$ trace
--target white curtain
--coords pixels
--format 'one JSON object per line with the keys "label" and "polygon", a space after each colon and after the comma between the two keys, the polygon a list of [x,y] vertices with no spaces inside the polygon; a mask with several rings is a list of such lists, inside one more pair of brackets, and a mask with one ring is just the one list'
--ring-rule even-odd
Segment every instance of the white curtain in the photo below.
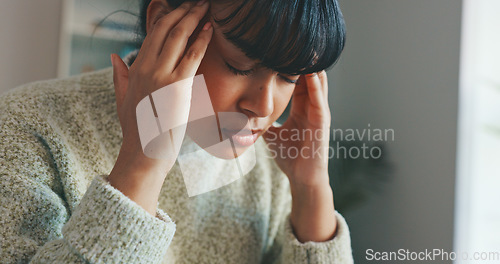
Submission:
{"label": "white curtain", "polygon": [[459,254],[455,263],[500,263],[500,104],[500,0],[464,0],[463,9],[461,69],[458,140],[455,234],[455,249]]}

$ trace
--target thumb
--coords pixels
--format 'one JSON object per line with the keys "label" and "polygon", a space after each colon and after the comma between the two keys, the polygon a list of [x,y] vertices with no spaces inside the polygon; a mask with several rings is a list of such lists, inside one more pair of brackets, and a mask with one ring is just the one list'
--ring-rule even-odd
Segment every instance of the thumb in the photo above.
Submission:
{"label": "thumb", "polygon": [[113,79],[115,91],[115,95],[117,104],[118,111],[120,111],[122,105],[125,98],[126,93],[128,86],[128,68],[121,58],[116,54],[111,54],[111,61],[113,68]]}

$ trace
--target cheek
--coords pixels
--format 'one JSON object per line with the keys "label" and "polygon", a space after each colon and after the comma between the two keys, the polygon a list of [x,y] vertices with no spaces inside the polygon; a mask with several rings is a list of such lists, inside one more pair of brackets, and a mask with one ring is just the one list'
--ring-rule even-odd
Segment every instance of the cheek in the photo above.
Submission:
{"label": "cheek", "polygon": [[211,75],[205,78],[206,84],[207,82],[207,87],[213,107],[216,112],[233,111],[238,97],[234,92],[236,90],[234,86],[234,82],[231,82],[231,78],[225,78],[225,75],[221,74]]}

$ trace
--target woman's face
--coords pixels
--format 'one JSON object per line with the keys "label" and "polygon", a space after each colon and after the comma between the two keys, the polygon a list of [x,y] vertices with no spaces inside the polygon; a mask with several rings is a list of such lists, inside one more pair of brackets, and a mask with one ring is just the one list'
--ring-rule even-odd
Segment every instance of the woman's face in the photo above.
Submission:
{"label": "woman's face", "polygon": [[[207,134],[219,135],[219,131],[222,130],[222,137],[226,139],[238,130],[243,128],[250,129],[254,138],[259,137],[275,122],[284,111],[293,93],[298,76],[284,75],[258,65],[258,61],[254,61],[248,58],[243,52],[223,36],[222,31],[216,23],[212,23],[214,32],[210,43],[196,75],[202,74],[206,83],[212,106],[215,113],[228,112],[236,113],[248,120],[244,128],[241,124],[241,120],[225,122],[221,120],[215,122],[206,122],[202,125],[194,125],[195,129],[188,129],[188,133],[195,140],[203,137]],[[211,12],[217,17],[223,17],[232,10],[211,2]],[[244,144],[238,144],[238,140],[233,140],[237,153],[241,154],[249,147]],[[234,159],[234,151],[230,149],[221,153],[215,155]],[[229,136],[225,137],[223,132],[227,132]],[[219,119],[224,118],[219,115]],[[242,133],[248,135],[250,133]]]}

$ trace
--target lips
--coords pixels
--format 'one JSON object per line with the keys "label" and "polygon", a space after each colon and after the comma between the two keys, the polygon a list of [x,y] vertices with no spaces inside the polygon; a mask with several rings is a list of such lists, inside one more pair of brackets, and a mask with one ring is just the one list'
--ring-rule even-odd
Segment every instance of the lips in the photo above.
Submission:
{"label": "lips", "polygon": [[232,141],[236,144],[242,146],[250,146],[255,143],[259,135],[262,130],[258,129],[251,129],[235,130],[222,128],[222,132],[226,137],[227,138],[232,138]]}

